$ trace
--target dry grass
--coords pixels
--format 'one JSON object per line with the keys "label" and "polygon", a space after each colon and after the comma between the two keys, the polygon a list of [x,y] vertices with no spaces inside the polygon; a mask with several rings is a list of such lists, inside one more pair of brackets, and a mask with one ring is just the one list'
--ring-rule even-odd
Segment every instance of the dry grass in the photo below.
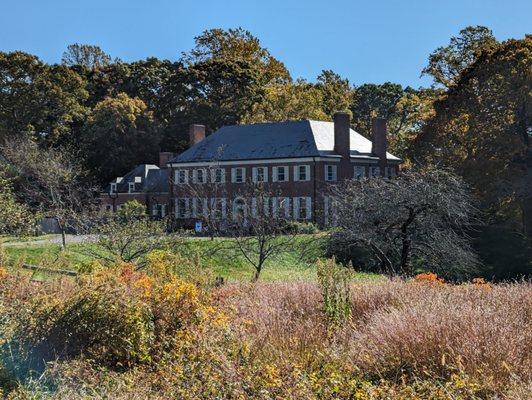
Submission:
{"label": "dry grass", "polygon": [[[208,290],[210,300],[202,306],[209,313],[214,312],[221,317],[207,325],[193,325],[177,338],[174,328],[163,334],[162,340],[168,340],[170,350],[147,363],[132,365],[124,371],[109,369],[82,355],[51,364],[42,379],[46,382],[26,383],[11,394],[12,398],[32,398],[201,399],[217,398],[224,399],[426,399],[529,399],[532,393],[532,284],[525,282],[491,286],[483,284],[447,285],[434,281],[398,281],[357,282],[351,286],[351,315],[348,320],[333,324],[324,316],[321,290],[317,284],[309,282],[234,284]],[[2,312],[16,319],[18,307],[32,307],[36,298],[54,296],[54,302],[66,301],[76,293],[76,285],[69,282],[36,284],[23,279],[0,278]],[[164,305],[164,324],[172,323],[171,310],[179,311],[183,304]],[[116,291],[123,286],[108,283],[94,287],[96,291],[107,290]],[[147,301],[145,292],[134,289],[139,301]],[[155,317],[158,307],[152,306]]]}

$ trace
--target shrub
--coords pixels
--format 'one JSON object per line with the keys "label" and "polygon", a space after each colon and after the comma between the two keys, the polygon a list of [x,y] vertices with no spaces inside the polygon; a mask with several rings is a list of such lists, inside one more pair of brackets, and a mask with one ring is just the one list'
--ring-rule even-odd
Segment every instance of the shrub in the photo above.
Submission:
{"label": "shrub", "polygon": [[286,222],[286,230],[291,233],[300,234],[314,234],[319,232],[319,229],[317,225],[311,222],[304,222],[291,220]]}
{"label": "shrub", "polygon": [[335,323],[341,322],[348,318],[351,314],[350,291],[350,282],[351,274],[349,270],[336,264],[334,259],[329,259],[324,261],[318,260],[317,265],[318,282],[319,282],[323,298],[323,310],[328,320]]}

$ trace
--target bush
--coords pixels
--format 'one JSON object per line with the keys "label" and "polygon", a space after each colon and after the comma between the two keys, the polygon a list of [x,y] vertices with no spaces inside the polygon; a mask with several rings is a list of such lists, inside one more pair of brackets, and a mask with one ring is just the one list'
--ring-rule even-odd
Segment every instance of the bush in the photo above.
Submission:
{"label": "bush", "polygon": [[329,321],[335,323],[339,323],[349,318],[351,314],[350,291],[350,284],[351,274],[349,270],[336,264],[334,259],[330,259],[325,261],[318,260],[317,265],[317,273],[323,299],[323,309],[326,316]]}
{"label": "bush", "polygon": [[319,232],[319,229],[317,225],[311,222],[304,222],[291,220],[286,222],[286,231],[295,234],[315,234]]}

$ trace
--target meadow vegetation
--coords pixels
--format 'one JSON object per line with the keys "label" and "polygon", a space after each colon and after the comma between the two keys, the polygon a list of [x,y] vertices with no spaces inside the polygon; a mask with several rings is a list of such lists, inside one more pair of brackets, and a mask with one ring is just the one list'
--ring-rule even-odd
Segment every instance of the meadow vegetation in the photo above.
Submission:
{"label": "meadow vegetation", "polygon": [[490,284],[481,279],[458,285],[448,284],[430,272],[411,279],[350,280],[349,272],[329,260],[320,261],[313,267],[320,279],[283,282],[232,282],[222,285],[216,284],[214,270],[203,267],[201,257],[190,257],[157,250],[148,255],[145,268],[139,271],[133,264],[119,263],[105,267],[94,261],[91,270],[75,277],[36,282],[15,268],[0,269],[0,383],[4,395],[11,399],[72,399],[95,398],[132,399],[302,399],[487,399],[491,398],[528,399],[531,392],[532,288],[529,282]]}

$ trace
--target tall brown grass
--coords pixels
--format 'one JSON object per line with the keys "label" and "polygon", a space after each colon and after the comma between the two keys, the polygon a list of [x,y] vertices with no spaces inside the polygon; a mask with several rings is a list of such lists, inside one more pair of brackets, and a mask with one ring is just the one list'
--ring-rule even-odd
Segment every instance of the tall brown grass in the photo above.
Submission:
{"label": "tall brown grass", "polygon": [[[350,313],[342,323],[332,323],[324,309],[323,292],[318,284],[307,282],[242,284],[197,288],[167,280],[160,272],[164,267],[159,259],[159,273],[151,277],[122,268],[78,280],[36,284],[23,277],[3,273],[0,277],[0,345],[4,348],[14,338],[31,354],[31,341],[21,340],[21,334],[40,341],[42,334],[54,331],[40,327],[56,322],[57,316],[36,312],[49,309],[72,313],[73,299],[104,299],[107,309],[101,308],[93,320],[87,310],[61,331],[65,335],[78,332],[74,323],[79,320],[96,330],[97,347],[86,334],[84,351],[61,353],[69,356],[50,361],[39,381],[20,380],[10,395],[12,399],[31,398],[202,399],[216,398],[225,399],[486,399],[490,398],[531,399],[532,377],[532,284],[525,282],[496,285],[479,284],[447,285],[436,280],[418,281],[371,281],[354,283],[350,289]],[[124,368],[112,368],[104,363],[109,358],[97,352],[111,347],[134,336],[130,329],[136,305],[146,307],[142,326],[149,335],[146,352],[150,357],[137,361],[129,356]],[[111,317],[118,322],[102,328],[113,330],[115,337],[109,342],[95,324]],[[207,323],[198,323],[198,315],[210,316]],[[0,385],[3,378],[0,363]],[[127,295],[135,299],[126,302]],[[119,337],[123,331],[128,337]]]}

